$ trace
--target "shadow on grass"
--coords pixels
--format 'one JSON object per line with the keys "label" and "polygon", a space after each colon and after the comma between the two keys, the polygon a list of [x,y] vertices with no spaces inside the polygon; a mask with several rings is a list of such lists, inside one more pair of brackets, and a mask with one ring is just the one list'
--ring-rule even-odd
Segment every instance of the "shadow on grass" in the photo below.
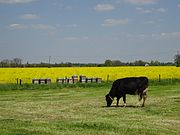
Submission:
{"label": "shadow on grass", "polygon": [[102,108],[113,108],[111,107],[118,108],[142,108],[142,106],[130,105],[125,105],[127,106],[122,105],[116,106],[117,105],[113,105],[109,107],[105,106],[102,106]]}

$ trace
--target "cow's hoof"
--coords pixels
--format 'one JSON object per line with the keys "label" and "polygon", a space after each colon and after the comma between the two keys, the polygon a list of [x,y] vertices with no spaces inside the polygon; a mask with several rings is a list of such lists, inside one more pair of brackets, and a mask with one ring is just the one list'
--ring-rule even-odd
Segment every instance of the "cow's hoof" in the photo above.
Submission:
{"label": "cow's hoof", "polygon": [[124,107],[126,107],[126,104],[124,104]]}

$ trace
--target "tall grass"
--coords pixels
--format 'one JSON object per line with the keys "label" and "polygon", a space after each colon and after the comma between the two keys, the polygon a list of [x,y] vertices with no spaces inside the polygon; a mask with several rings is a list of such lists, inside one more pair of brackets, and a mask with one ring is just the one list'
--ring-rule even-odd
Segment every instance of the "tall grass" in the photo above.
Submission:
{"label": "tall grass", "polygon": [[[98,88],[96,87],[110,88],[113,82],[114,81],[104,81],[101,83],[84,83],[68,84],[59,84],[55,83],[47,84],[34,84],[26,83],[22,83],[22,85],[10,83],[11,84],[0,84],[0,90],[44,90],[55,89],[72,88],[92,88],[90,87]],[[161,85],[165,86],[163,85],[171,85],[180,84],[180,79],[160,79],[162,80],[155,79],[157,80],[150,79],[149,81],[149,85],[152,86]]]}

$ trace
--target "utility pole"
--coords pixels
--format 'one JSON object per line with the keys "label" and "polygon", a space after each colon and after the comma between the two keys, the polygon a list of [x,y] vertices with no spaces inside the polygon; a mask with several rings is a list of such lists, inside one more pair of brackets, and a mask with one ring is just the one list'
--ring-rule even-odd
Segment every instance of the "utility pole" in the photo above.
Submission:
{"label": "utility pole", "polygon": [[49,56],[49,68],[50,66],[51,56]]}

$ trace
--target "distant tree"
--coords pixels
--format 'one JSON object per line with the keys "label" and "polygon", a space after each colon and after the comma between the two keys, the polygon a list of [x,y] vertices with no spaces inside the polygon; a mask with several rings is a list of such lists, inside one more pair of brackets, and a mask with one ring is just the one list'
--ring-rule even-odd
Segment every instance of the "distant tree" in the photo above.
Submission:
{"label": "distant tree", "polygon": [[10,67],[12,62],[12,61],[8,59],[5,59],[1,61],[1,66],[4,67]]}
{"label": "distant tree", "polygon": [[112,60],[112,65],[115,66],[121,66],[126,65],[124,63],[119,60],[114,60],[113,62]]}
{"label": "distant tree", "polygon": [[174,61],[177,67],[179,67],[180,65],[180,54],[178,52],[174,57]]}
{"label": "distant tree", "polygon": [[158,66],[162,64],[157,60],[153,61],[154,60],[151,60],[150,65],[153,66]]}
{"label": "distant tree", "polygon": [[111,60],[106,60],[104,64],[106,66],[112,66],[112,64],[113,64]]}
{"label": "distant tree", "polygon": [[72,67],[74,65],[70,62],[67,62],[66,65],[66,67]]}
{"label": "distant tree", "polygon": [[16,66],[21,66],[22,64],[22,59],[20,58],[15,58],[14,57],[13,62],[15,65]]}
{"label": "distant tree", "polygon": [[145,65],[147,62],[140,60],[138,60],[134,62],[134,65],[137,66],[145,66]]}

